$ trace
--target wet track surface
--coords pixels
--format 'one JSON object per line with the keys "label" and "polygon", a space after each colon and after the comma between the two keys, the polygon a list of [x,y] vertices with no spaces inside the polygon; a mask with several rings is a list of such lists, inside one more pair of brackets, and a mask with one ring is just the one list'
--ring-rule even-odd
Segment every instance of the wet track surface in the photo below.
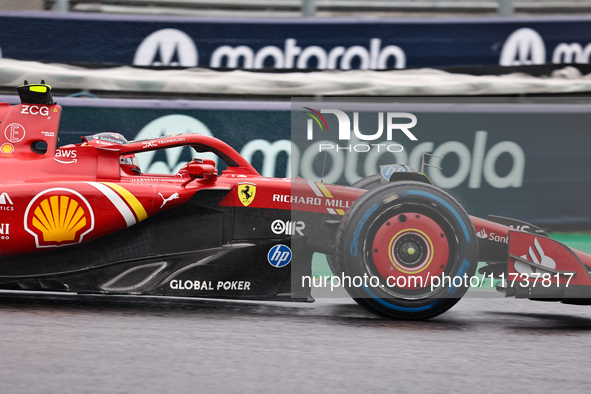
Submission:
{"label": "wet track surface", "polygon": [[144,300],[87,296],[74,298],[61,296],[16,298],[9,293],[0,296],[0,346],[2,353],[0,368],[0,393],[147,393],[282,392],[508,392],[585,392],[590,388],[589,366],[591,347],[591,307],[577,306],[499,298],[466,298],[445,314],[429,321],[415,322],[392,321],[372,316],[348,299],[319,299],[315,304],[300,304],[149,299]]}

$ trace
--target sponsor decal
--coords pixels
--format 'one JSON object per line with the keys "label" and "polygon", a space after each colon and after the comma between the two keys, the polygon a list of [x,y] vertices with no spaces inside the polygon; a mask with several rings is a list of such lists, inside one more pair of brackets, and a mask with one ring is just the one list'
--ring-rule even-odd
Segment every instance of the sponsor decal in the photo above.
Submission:
{"label": "sponsor decal", "polygon": [[34,236],[37,248],[56,247],[81,243],[85,235],[94,230],[94,213],[88,201],[79,193],[73,190],[64,188],[52,188],[39,193],[31,200],[26,209],[24,222],[25,230]]}
{"label": "sponsor decal", "polygon": [[498,235],[493,232],[489,233],[488,235],[483,227],[478,233],[477,231],[476,236],[481,239],[487,239],[487,240],[495,242],[508,244],[508,239],[506,236],[502,236]]}
{"label": "sponsor decal", "polygon": [[290,235],[294,235],[299,234],[297,235],[304,236],[303,231],[305,228],[305,222],[301,221],[284,221],[279,219],[272,222],[271,227],[272,232],[279,235],[283,234]]}
{"label": "sponsor decal", "polygon": [[214,290],[214,287],[212,285],[212,281],[187,280],[180,280],[174,279],[169,282],[170,288],[176,290]]}
{"label": "sponsor decal", "polygon": [[144,39],[136,51],[133,62],[134,65],[147,66],[167,66],[194,67],[198,65],[198,52],[193,40],[185,33],[177,29],[169,28],[165,28],[154,32]]}
{"label": "sponsor decal", "polygon": [[132,178],[130,179],[132,183],[157,183],[163,181],[163,179],[159,178]]}
{"label": "sponsor decal", "polygon": [[322,200],[321,198],[286,195],[274,194],[272,198],[272,202],[277,202],[297,204],[310,205],[322,205]]}
{"label": "sponsor decal", "polygon": [[547,53],[552,53],[551,62],[555,64],[561,64],[580,63],[585,64],[590,63],[591,51],[591,43],[584,44],[573,42],[564,42],[557,44],[553,51],[548,51],[546,44],[543,38],[536,30],[529,28],[520,28],[510,34],[503,46],[499,60],[499,64],[503,66],[538,65],[546,63]]}
{"label": "sponsor decal", "polygon": [[34,105],[22,104],[21,107],[21,114],[40,115],[45,116],[49,116],[49,108],[46,106],[40,106]]}
{"label": "sponsor decal", "polygon": [[9,230],[10,224],[8,223],[0,223],[0,240],[9,240],[10,238],[9,234],[10,236]]}
{"label": "sponsor decal", "polygon": [[317,197],[308,197],[289,195],[273,194],[272,199],[273,202],[277,202],[286,203],[306,205],[325,206],[329,213],[343,215],[345,214],[345,209],[348,209],[352,203],[351,201],[329,198]]}
{"label": "sponsor decal", "polygon": [[501,236],[494,233],[490,233],[487,240],[495,242],[508,244],[508,237],[506,236]]}
{"label": "sponsor decal", "polygon": [[287,245],[279,244],[272,247],[269,251],[267,257],[269,263],[276,268],[280,268],[286,266],[290,263],[292,256],[291,250]]}
{"label": "sponsor decal", "polygon": [[237,189],[238,197],[241,202],[245,207],[251,204],[254,199],[256,195],[256,185],[252,183],[239,183]]}
{"label": "sponsor decal", "polygon": [[14,147],[12,144],[8,143],[5,143],[0,146],[0,150],[2,153],[9,154],[13,152],[14,151]]}
{"label": "sponsor decal", "polygon": [[109,146],[114,144],[118,145],[125,144],[126,142],[120,134],[116,133],[102,132],[104,133],[99,133],[91,136],[85,137],[89,142],[92,141],[94,142],[94,146],[102,147],[103,146]]}
{"label": "sponsor decal", "polygon": [[172,138],[166,139],[161,141],[162,144],[171,144],[179,142],[183,142],[187,139],[183,137],[174,137],[176,138]]}
{"label": "sponsor decal", "polygon": [[158,193],[161,197],[163,200],[162,204],[161,204],[160,208],[163,208],[167,202],[171,201],[175,199],[179,199],[180,198],[178,193],[175,192],[170,196],[168,198],[164,198],[164,196],[160,193]]}
{"label": "sponsor decal", "polygon": [[54,160],[60,163],[65,164],[73,164],[77,162],[77,154],[76,150],[70,149],[57,149],[55,153]]}
{"label": "sponsor decal", "polygon": [[[530,245],[527,255],[520,256],[524,259],[540,265],[539,270],[543,271],[543,267],[554,269],[556,268],[556,262],[550,257],[546,255],[537,238],[534,238],[534,249]],[[533,267],[529,265],[519,261],[515,261],[514,266],[515,270],[519,273],[524,274],[530,274],[534,273],[537,268]]]}
{"label": "sponsor decal", "polygon": [[55,132],[42,131],[41,134],[46,137],[53,137],[55,136]]}
{"label": "sponsor decal", "polygon": [[212,281],[188,280],[180,280],[174,279],[169,282],[170,288],[176,290],[217,291],[223,291],[250,290],[251,282],[249,281],[219,281],[214,285]]}
{"label": "sponsor decal", "polygon": [[4,133],[5,137],[9,142],[13,143],[17,143],[23,140],[26,134],[25,130],[23,126],[17,123],[12,123],[6,127]]}
{"label": "sponsor decal", "polygon": [[13,203],[8,193],[4,192],[3,191],[0,195],[0,211],[12,211],[14,210]]}
{"label": "sponsor decal", "polygon": [[250,282],[248,281],[218,281],[217,283],[216,290],[222,290],[222,289],[226,291],[231,290],[250,290]]}
{"label": "sponsor decal", "polygon": [[544,235],[544,231],[538,228],[535,228],[535,225],[533,229],[532,226],[526,224],[520,225],[512,224],[508,224],[509,227],[516,230],[533,234],[537,234]]}
{"label": "sponsor decal", "polygon": [[57,156],[55,157],[71,158],[75,158],[77,157],[77,153],[76,150],[70,149],[57,149],[55,155]]}
{"label": "sponsor decal", "polygon": [[154,148],[158,147],[158,143],[155,141],[147,141],[143,143],[142,146],[143,149],[150,148]]}

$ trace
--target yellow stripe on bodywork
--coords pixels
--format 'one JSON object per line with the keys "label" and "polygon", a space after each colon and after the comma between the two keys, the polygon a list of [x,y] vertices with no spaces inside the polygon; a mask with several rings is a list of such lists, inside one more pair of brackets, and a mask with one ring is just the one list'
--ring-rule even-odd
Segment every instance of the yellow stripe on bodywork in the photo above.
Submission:
{"label": "yellow stripe on bodywork", "polygon": [[323,183],[316,183],[316,184],[320,190],[321,190],[325,197],[329,198],[333,198],[333,196]]}
{"label": "yellow stripe on bodywork", "polygon": [[139,222],[146,219],[148,217],[146,212],[143,206],[137,198],[130,192],[126,189],[119,185],[112,183],[104,182],[104,184],[109,186],[121,195],[129,205],[132,209],[137,217]]}
{"label": "yellow stripe on bodywork", "polygon": [[337,214],[340,215],[344,215],[345,213],[345,211],[341,209],[336,209]]}

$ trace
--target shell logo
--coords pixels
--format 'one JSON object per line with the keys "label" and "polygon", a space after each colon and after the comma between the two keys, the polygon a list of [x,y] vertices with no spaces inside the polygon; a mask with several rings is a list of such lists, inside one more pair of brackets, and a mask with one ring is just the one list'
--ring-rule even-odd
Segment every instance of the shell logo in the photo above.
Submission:
{"label": "shell logo", "polygon": [[73,190],[62,188],[52,188],[44,191],[36,195],[28,205],[25,214],[25,230],[34,236],[37,248],[65,246],[82,242],[84,236],[94,229],[94,213],[87,200],[80,194]]}
{"label": "shell logo", "polygon": [[0,146],[0,150],[2,153],[6,153],[8,154],[13,152],[14,151],[14,147],[13,145],[8,143],[5,143]]}

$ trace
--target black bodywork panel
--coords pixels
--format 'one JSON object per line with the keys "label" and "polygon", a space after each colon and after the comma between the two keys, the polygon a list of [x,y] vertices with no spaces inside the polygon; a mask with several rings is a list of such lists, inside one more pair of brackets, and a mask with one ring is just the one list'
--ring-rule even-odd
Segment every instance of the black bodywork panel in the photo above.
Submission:
{"label": "black bodywork panel", "polygon": [[[246,299],[311,300],[310,290],[291,286],[292,271],[299,276],[311,274],[311,260],[313,252],[318,251],[314,244],[326,249],[333,239],[335,226],[329,226],[333,231],[317,230],[314,236],[295,234],[275,234],[270,227],[275,220],[290,221],[292,212],[288,210],[219,206],[220,201],[227,195],[228,190],[203,190],[196,193],[187,203],[155,215],[135,225],[110,235],[81,244],[4,258],[0,262],[3,267],[3,274],[0,278],[0,289],[67,291],[81,293],[132,294]],[[290,264],[279,268],[270,264],[267,256],[271,248],[279,243],[289,247],[297,258]],[[309,229],[320,229],[328,215],[316,214],[306,215]]]}

